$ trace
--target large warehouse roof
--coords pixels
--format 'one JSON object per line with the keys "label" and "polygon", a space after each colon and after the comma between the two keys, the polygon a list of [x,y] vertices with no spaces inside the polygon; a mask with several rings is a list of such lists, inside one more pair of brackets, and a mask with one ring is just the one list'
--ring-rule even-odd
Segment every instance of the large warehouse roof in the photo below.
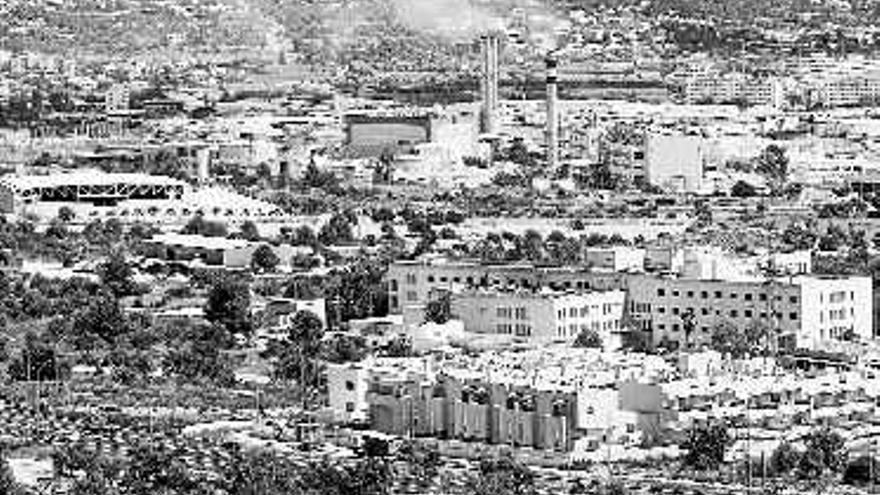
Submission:
{"label": "large warehouse roof", "polygon": [[46,175],[8,175],[0,177],[0,185],[19,191],[40,188],[68,186],[102,186],[122,184],[133,185],[164,186],[184,186],[185,182],[168,177],[134,173],[108,173],[92,170],[79,170],[70,172],[55,173]]}

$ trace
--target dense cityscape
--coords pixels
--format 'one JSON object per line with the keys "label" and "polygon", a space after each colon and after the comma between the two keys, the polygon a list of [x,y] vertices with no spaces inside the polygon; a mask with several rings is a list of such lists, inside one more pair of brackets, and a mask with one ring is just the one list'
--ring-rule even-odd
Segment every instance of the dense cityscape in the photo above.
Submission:
{"label": "dense cityscape", "polygon": [[880,476],[880,33],[880,1],[864,0],[6,0],[0,3],[0,495],[279,495],[718,494],[873,493]]}

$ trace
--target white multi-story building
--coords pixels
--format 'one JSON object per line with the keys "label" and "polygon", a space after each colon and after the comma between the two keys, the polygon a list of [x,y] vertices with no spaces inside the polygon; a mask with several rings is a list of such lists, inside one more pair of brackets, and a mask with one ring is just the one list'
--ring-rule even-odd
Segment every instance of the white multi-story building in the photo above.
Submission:
{"label": "white multi-story building", "polygon": [[783,82],[779,78],[754,77],[738,72],[723,73],[714,69],[689,73],[684,83],[684,100],[690,104],[705,102],[722,103],[733,103],[738,102],[750,105],[769,105],[780,108],[784,103],[785,90]]}
{"label": "white multi-story building", "polygon": [[645,250],[643,249],[626,246],[611,246],[607,247],[587,247],[584,252],[585,263],[590,267],[617,272],[626,271],[643,271],[645,263]]}
{"label": "white multi-story building", "polygon": [[465,330],[476,333],[510,335],[532,342],[557,342],[572,341],[582,332],[590,330],[599,335],[606,347],[618,347],[620,334],[623,330],[622,323],[625,295],[623,291],[569,293],[546,291],[539,292],[527,291],[484,291],[476,290],[454,295],[452,302],[452,314],[464,322]]}
{"label": "white multi-story building", "polygon": [[[868,277],[834,277],[802,276],[770,280],[712,280],[650,276],[636,276],[630,280],[628,307],[630,316],[642,330],[650,332],[654,345],[666,340],[683,344],[709,343],[714,326],[726,320],[741,330],[752,324],[762,324],[778,330],[781,348],[822,349],[823,343],[855,337],[862,340],[873,338],[872,317],[872,282]],[[693,314],[693,326],[691,335],[686,335],[685,322],[688,314]]]}
{"label": "white multi-story building", "polygon": [[368,420],[369,406],[366,399],[371,375],[370,364],[352,363],[339,364],[327,363],[326,372],[328,396],[328,407],[334,420],[344,423],[359,422],[364,422]]}
{"label": "white multi-story building", "polygon": [[821,81],[818,86],[819,96],[822,102],[827,106],[831,107],[865,105],[874,105],[880,98],[880,72],[867,72],[862,74],[850,75]]}
{"label": "white multi-story building", "polygon": [[525,289],[530,290],[543,287],[559,290],[607,290],[624,288],[626,283],[622,274],[614,272],[592,272],[579,267],[541,268],[526,264],[498,265],[483,265],[478,262],[437,259],[429,261],[399,261],[390,265],[386,276],[390,311],[395,314],[402,313],[409,306],[420,306],[428,301],[432,291],[441,290],[454,292],[477,287],[503,289]]}
{"label": "white multi-story building", "polygon": [[115,84],[107,90],[105,97],[105,108],[108,113],[126,111],[129,109],[131,94],[131,88],[126,84]]}

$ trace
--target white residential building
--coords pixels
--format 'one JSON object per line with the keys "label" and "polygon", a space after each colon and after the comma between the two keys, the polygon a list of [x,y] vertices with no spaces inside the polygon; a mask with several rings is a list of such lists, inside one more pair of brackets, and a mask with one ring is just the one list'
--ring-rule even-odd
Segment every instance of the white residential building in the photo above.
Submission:
{"label": "white residential building", "polygon": [[645,250],[626,246],[610,246],[608,247],[587,247],[585,250],[585,262],[589,267],[617,272],[628,271],[642,271],[645,263]]}
{"label": "white residential building", "polygon": [[570,293],[546,291],[539,292],[527,291],[504,291],[476,290],[453,295],[452,313],[464,322],[466,331],[475,333],[512,335],[527,341],[540,343],[572,341],[583,331],[592,330],[600,336],[606,347],[613,348],[619,346],[619,338],[623,328],[622,323],[625,293],[620,291]]}
{"label": "white residential building", "polygon": [[344,423],[367,421],[369,408],[366,398],[369,385],[370,371],[368,364],[354,363],[339,364],[327,363],[326,368],[328,399],[328,406],[334,420]]}
{"label": "white residential building", "polygon": [[[726,320],[738,328],[745,329],[748,325],[759,323],[779,330],[780,346],[787,348],[821,349],[824,343],[855,337],[862,340],[873,339],[872,314],[872,283],[869,277],[835,277],[801,276],[778,279],[709,280],[688,278],[646,276],[636,276],[630,281],[628,307],[629,313],[642,330],[650,332],[655,346],[665,340],[692,345],[709,342],[714,325]],[[684,317],[693,313],[693,333],[686,335]]]}

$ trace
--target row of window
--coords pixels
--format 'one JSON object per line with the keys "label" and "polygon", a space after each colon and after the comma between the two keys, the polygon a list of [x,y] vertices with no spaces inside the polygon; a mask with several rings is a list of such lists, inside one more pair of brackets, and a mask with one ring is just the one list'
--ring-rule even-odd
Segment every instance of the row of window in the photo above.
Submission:
{"label": "row of window", "polygon": [[[745,318],[752,318],[758,316],[764,320],[769,316],[767,311],[756,312],[751,309],[746,309],[741,312],[736,309],[728,311],[728,316],[732,318],[739,318],[741,314]],[[708,316],[712,313],[712,309],[703,307],[705,308],[700,308],[699,314],[703,316]],[[671,307],[671,314],[677,316],[683,313],[682,309],[678,307]],[[793,321],[798,320],[799,317],[798,312],[790,312],[788,315],[789,319]],[[666,314],[666,308],[663,306],[656,306],[657,313],[662,314]],[[772,312],[774,318],[782,318],[782,314],[778,312]],[[717,316],[722,316],[722,310],[715,310],[714,313]],[[696,315],[694,308],[686,308],[685,311],[690,311]]]}
{"label": "row of window", "polygon": [[[670,325],[671,332],[678,332],[682,330],[682,325],[677,323]],[[664,324],[658,324],[657,329],[662,332],[666,330],[667,326]],[[701,329],[702,332],[707,334],[710,333],[710,328],[707,326],[702,326]]]}
{"label": "row of window", "polygon": [[[755,300],[755,295],[751,293],[743,293],[743,300],[747,301],[751,301]],[[702,299],[710,299],[710,291],[699,291],[699,297]],[[767,301],[769,296],[765,293],[760,293],[756,295],[758,301]],[[721,299],[725,298],[723,291],[714,291],[712,295],[717,299]],[[667,293],[666,288],[658,288],[657,293],[658,297],[665,297]],[[787,298],[791,304],[797,304],[798,300],[798,296],[791,295]],[[695,298],[697,293],[693,290],[689,290],[685,292],[687,298]],[[739,293],[735,292],[730,292],[727,297],[731,299],[739,299]],[[671,290],[671,297],[681,297],[681,292],[678,290]],[[782,301],[782,295],[775,295],[775,301]]]}
{"label": "row of window", "polygon": [[[849,317],[854,317],[854,308],[849,308],[849,312],[845,309],[829,310],[828,313],[829,317],[829,321],[840,320],[847,319],[847,313],[849,313]],[[824,321],[823,312],[820,312],[820,323]]]}
{"label": "row of window", "polygon": [[574,337],[585,331],[590,330],[595,332],[620,330],[620,320],[609,320],[607,321],[594,321],[589,323],[562,325],[558,326],[556,330],[557,337]]}
{"label": "row of window", "polygon": [[[428,275],[425,280],[430,284],[438,283],[447,284],[451,281],[453,283],[465,283],[472,286],[477,282],[474,276],[461,277],[457,276],[452,277]],[[577,280],[578,281],[567,280],[569,281],[551,282],[547,283],[549,287],[555,289],[573,289],[573,288],[590,290],[593,287],[589,281]],[[518,280],[509,278],[505,280],[500,279],[484,280],[484,283],[491,285],[519,285],[523,287],[529,287],[535,283],[532,280],[525,278]],[[408,285],[416,285],[418,282],[418,275],[414,273],[406,273],[404,282]],[[390,291],[398,291],[398,282],[394,279],[390,279]],[[617,283],[600,284],[604,288],[613,288],[617,287]]]}
{"label": "row of window", "polygon": [[[836,327],[832,327],[828,329],[827,336],[829,338],[838,339],[842,339],[854,331],[853,326],[838,326]],[[825,329],[820,329],[820,338],[824,340],[826,337],[826,333]]]}
{"label": "row of window", "polygon": [[496,325],[496,333],[508,335],[512,334],[518,336],[523,336],[527,337],[532,335],[532,326],[525,324],[511,324],[501,323]]}
{"label": "row of window", "polygon": [[527,312],[525,307],[519,307],[515,308],[509,307],[496,307],[496,317],[504,319],[511,319],[524,320],[528,319]]}
{"label": "row of window", "polygon": [[[846,291],[838,291],[829,294],[829,302],[833,304],[842,302],[846,300],[847,295]],[[850,290],[850,299],[854,301],[854,292]],[[820,293],[820,301],[821,303],[824,295]]]}
{"label": "row of window", "polygon": [[[595,304],[591,306],[575,307],[570,307],[567,311],[564,308],[557,311],[557,316],[559,319],[572,318],[576,318],[578,317],[583,318],[589,316],[593,312],[594,314],[598,313],[601,305]],[[614,307],[618,304],[608,303],[603,303],[601,306],[601,315],[607,315],[612,314]]]}

